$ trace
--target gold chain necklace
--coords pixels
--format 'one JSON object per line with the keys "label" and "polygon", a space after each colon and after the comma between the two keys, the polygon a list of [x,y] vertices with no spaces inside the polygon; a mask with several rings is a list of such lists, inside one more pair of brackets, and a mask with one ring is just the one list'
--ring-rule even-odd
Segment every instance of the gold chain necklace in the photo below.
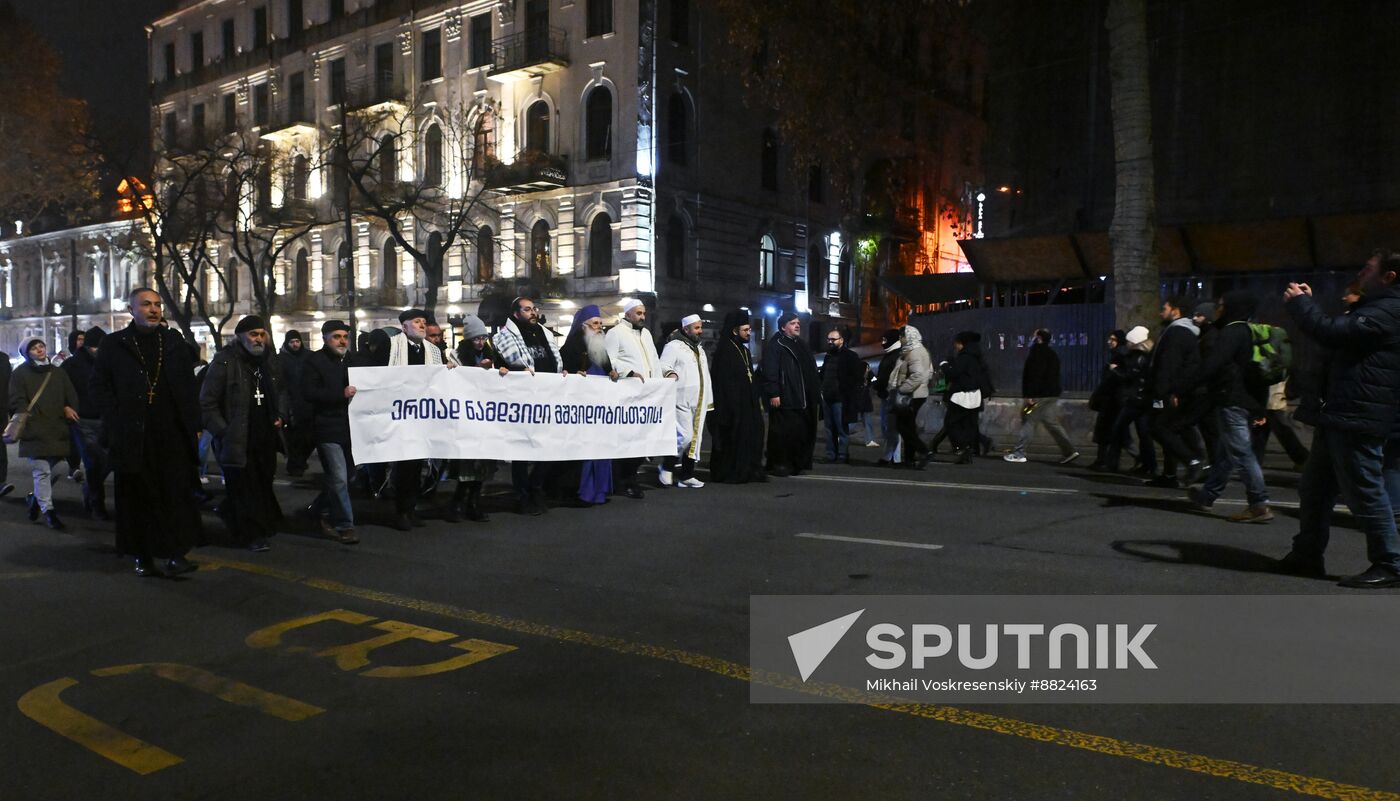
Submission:
{"label": "gold chain necklace", "polygon": [[156,338],[158,346],[158,355],[156,367],[153,377],[144,359],[139,340],[135,345],[135,351],[142,368],[143,376],[147,381],[148,387],[147,398],[148,406],[153,406],[156,389],[162,371],[164,351],[162,334],[159,327],[156,332]]}

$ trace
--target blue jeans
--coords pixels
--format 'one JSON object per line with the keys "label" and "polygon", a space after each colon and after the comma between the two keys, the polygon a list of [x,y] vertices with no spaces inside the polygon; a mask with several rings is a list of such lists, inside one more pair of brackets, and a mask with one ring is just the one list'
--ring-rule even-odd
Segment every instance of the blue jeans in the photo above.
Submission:
{"label": "blue jeans", "polygon": [[342,445],[334,443],[320,443],[316,448],[324,473],[324,486],[322,491],[313,502],[311,508],[318,513],[327,513],[331,524],[337,531],[346,531],[354,528],[353,509],[349,492],[349,476],[354,472],[354,466]]}
{"label": "blue jeans", "polygon": [[881,428],[884,445],[882,458],[887,462],[896,463],[900,461],[902,453],[901,441],[897,431],[897,426],[895,414],[891,404],[891,399],[882,399],[880,412]]}
{"label": "blue jeans", "polygon": [[1383,459],[1382,470],[1386,493],[1391,504],[1393,510],[1400,510],[1400,439],[1390,439],[1385,442],[1383,450]]}
{"label": "blue jeans", "polygon": [[1221,407],[1216,410],[1219,433],[1209,472],[1202,486],[1201,491],[1207,502],[1212,502],[1223,494],[1230,478],[1237,469],[1241,472],[1245,486],[1247,502],[1251,506],[1267,504],[1269,500],[1267,490],[1261,467],[1253,451],[1249,412],[1240,407]]}
{"label": "blue jeans", "polygon": [[1314,431],[1313,445],[1300,479],[1300,528],[1293,541],[1293,550],[1307,556],[1322,556],[1329,541],[1331,514],[1339,493],[1366,537],[1368,558],[1372,564],[1400,570],[1400,537],[1397,533],[1393,510],[1382,475],[1384,438],[1318,427]]}
{"label": "blue jeans", "polygon": [[849,458],[849,433],[843,417],[844,405],[841,401],[829,402],[823,399],[823,412],[828,433],[827,450],[827,458],[834,460]]}

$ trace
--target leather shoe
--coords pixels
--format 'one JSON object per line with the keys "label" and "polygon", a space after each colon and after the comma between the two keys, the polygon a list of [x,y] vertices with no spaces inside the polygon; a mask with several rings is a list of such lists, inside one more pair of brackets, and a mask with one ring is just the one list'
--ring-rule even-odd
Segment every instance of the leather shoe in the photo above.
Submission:
{"label": "leather shoe", "polygon": [[1341,587],[1368,589],[1375,589],[1395,587],[1400,586],[1400,573],[1391,568],[1379,565],[1372,565],[1368,570],[1360,574],[1345,578],[1338,583]]}
{"label": "leather shoe", "polygon": [[45,525],[49,528],[55,530],[66,530],[66,526],[53,510],[43,513]]}
{"label": "leather shoe", "polygon": [[1323,556],[1308,556],[1295,551],[1291,551],[1275,563],[1275,572],[1288,575],[1310,578],[1326,578],[1325,564]]}
{"label": "leather shoe", "polygon": [[165,561],[164,570],[167,576],[173,576],[196,571],[199,565],[193,563],[182,557],[177,557]]}
{"label": "leather shoe", "polygon": [[641,500],[645,497],[643,492],[639,487],[632,485],[628,485],[622,490],[621,494],[628,498],[636,500]]}
{"label": "leather shoe", "polygon": [[322,519],[320,521],[320,530],[323,537],[345,544],[355,544],[359,542],[352,529],[340,530],[336,529],[326,520]]}
{"label": "leather shoe", "polygon": [[148,557],[136,557],[134,561],[134,571],[138,577],[162,577],[163,574]]}
{"label": "leather shoe", "polygon": [[410,517],[406,514],[398,514],[395,517],[391,527],[399,531],[410,531],[413,526]]}
{"label": "leather shoe", "polygon": [[426,527],[427,523],[420,518],[414,513],[410,512],[408,517],[412,527],[419,528]]}

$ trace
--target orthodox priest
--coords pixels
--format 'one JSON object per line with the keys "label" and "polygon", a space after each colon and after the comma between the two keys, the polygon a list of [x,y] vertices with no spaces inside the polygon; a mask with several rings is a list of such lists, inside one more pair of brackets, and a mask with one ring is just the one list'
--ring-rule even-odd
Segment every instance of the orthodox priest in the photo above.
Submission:
{"label": "orthodox priest", "polygon": [[134,558],[137,576],[177,575],[197,568],[184,557],[200,538],[200,516],[194,496],[199,487],[197,464],[198,440],[202,431],[191,351],[182,337],[162,326],[163,306],[160,294],[148,288],[138,288],[128,296],[132,325],[102,339],[89,384],[106,433],[115,485],[116,546],[121,553]]}
{"label": "orthodox priest", "polygon": [[714,400],[714,409],[709,418],[713,437],[710,467],[711,481],[727,483],[763,482],[767,480],[763,466],[764,444],[764,421],[761,398],[749,345],[752,331],[748,311],[736,310],[726,315],[723,322],[723,333],[714,351],[711,366]]}
{"label": "orthodox priest", "polygon": [[820,399],[820,384],[814,358],[801,336],[801,322],[795,313],[785,312],[778,317],[778,331],[768,343],[763,355],[762,366],[764,381],[763,395],[767,401],[769,416],[768,447],[768,471],[778,477],[796,475],[811,468]]}
{"label": "orthodox priest", "polygon": [[699,458],[706,416],[713,408],[713,391],[708,359],[700,343],[704,325],[699,315],[693,314],[681,319],[679,328],[671,333],[660,357],[663,368],[677,374],[676,417],[679,457],[664,457],[658,472],[661,485],[687,488],[701,488],[705,484],[695,477],[696,464]]}
{"label": "orthodox priest", "polygon": [[227,523],[234,543],[258,553],[270,549],[269,541],[282,514],[273,490],[277,452],[281,447],[281,430],[288,419],[291,395],[284,390],[278,361],[272,357],[269,332],[262,318],[253,314],[240,320],[235,329],[236,342],[218,353],[205,371],[200,403],[206,427],[213,435],[217,459],[224,475],[227,494],[219,512]]}
{"label": "orthodox priest", "polygon": [[[607,376],[614,382],[619,378],[609,359],[600,306],[588,304],[575,314],[570,332],[560,351],[564,372],[592,376]],[[606,504],[608,495],[613,492],[613,460],[587,460],[579,463],[578,500],[584,505]]]}

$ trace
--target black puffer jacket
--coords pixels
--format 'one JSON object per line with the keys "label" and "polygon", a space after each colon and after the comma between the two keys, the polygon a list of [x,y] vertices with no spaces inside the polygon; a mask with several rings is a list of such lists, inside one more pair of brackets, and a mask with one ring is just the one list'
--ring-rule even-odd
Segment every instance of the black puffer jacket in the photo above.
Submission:
{"label": "black puffer jacket", "polygon": [[1122,406],[1137,409],[1149,408],[1152,404],[1150,381],[1151,354],[1147,351],[1133,349],[1119,363],[1118,373],[1119,380],[1117,400]]}
{"label": "black puffer jacket", "polygon": [[1321,407],[1317,411],[1317,422],[1324,427],[1382,437],[1390,436],[1396,424],[1400,389],[1400,288],[1392,286],[1366,294],[1347,314],[1330,317],[1321,310],[1312,297],[1304,295],[1290,300],[1285,307],[1302,331],[1331,351],[1321,394]]}
{"label": "black puffer jacket", "polygon": [[1224,310],[1218,325],[1218,334],[1210,350],[1204,357],[1196,383],[1207,387],[1211,394],[1211,400],[1218,407],[1236,407],[1245,409],[1252,417],[1263,416],[1269,387],[1257,378],[1253,360],[1253,336],[1248,322],[1257,308],[1257,298],[1246,292],[1230,292],[1223,295]]}
{"label": "black puffer jacket", "polygon": [[968,342],[963,348],[950,362],[945,362],[942,366],[944,376],[948,383],[948,394],[960,392],[981,391],[984,403],[995,392],[984,360],[979,342]]}
{"label": "black puffer jacket", "polygon": [[1200,368],[1201,350],[1198,338],[1200,332],[1191,320],[1183,318],[1172,322],[1163,332],[1158,343],[1151,356],[1151,399],[1166,400],[1174,395],[1179,397],[1188,394],[1192,382]]}

